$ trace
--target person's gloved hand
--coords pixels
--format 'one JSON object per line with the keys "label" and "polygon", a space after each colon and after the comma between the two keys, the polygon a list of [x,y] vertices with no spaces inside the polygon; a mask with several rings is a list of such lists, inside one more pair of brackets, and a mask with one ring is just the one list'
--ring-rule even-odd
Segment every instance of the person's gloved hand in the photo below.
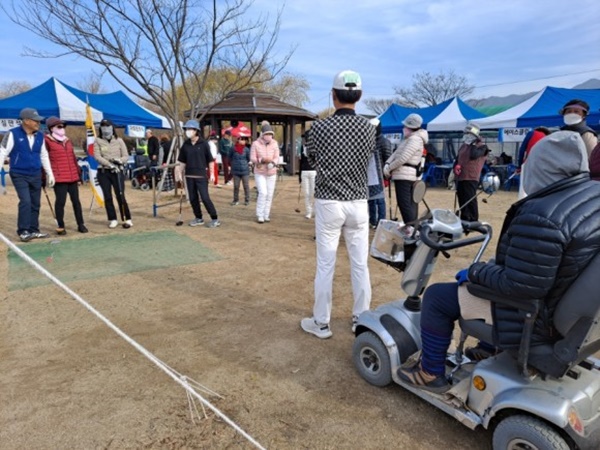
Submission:
{"label": "person's gloved hand", "polygon": [[390,177],[391,171],[390,173],[390,168],[389,164],[385,164],[383,169],[383,173],[386,178],[390,178]]}
{"label": "person's gloved hand", "polygon": [[115,158],[110,160],[111,162],[112,163],[117,166],[122,166],[123,164],[124,163],[120,160]]}
{"label": "person's gloved hand", "polygon": [[47,174],[47,183],[48,187],[52,188],[55,184],[55,179],[52,173],[48,173],[50,174]]}
{"label": "person's gloved hand", "polygon": [[469,281],[468,276],[468,268],[464,269],[463,269],[456,274],[455,277],[459,286],[463,284],[464,283]]}

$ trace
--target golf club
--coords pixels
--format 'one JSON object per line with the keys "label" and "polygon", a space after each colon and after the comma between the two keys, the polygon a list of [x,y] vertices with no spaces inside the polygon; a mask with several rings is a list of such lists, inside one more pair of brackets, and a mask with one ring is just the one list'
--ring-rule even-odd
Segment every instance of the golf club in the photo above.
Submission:
{"label": "golf club", "polygon": [[[391,186],[392,184],[392,180],[389,180],[388,188],[389,206],[389,212],[390,220],[395,221],[399,220],[398,219],[396,215],[395,218],[392,212],[392,190]],[[394,214],[396,214],[398,208],[397,204],[396,207],[394,211]]]}
{"label": "golf club", "polygon": [[179,204],[179,215],[177,223],[176,221],[176,226],[181,226],[183,225],[182,214],[182,209],[184,194],[184,190],[182,186],[181,191],[181,192]]}
{"label": "golf club", "polygon": [[53,217],[56,223],[58,224],[54,209],[53,208],[48,194],[44,185],[42,188],[48,203],[50,209]]}
{"label": "golf club", "polygon": [[301,211],[299,207],[300,200],[301,194],[301,184],[299,184],[298,196],[297,203],[298,205],[295,210],[296,213],[300,213]]}

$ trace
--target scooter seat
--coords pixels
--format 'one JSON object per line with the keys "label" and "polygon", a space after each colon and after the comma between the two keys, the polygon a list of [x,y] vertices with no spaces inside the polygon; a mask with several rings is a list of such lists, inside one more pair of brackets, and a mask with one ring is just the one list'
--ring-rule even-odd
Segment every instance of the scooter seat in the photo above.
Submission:
{"label": "scooter seat", "polygon": [[461,317],[459,319],[459,323],[460,327],[464,333],[486,343],[493,344],[493,329],[492,325],[486,323],[480,319],[476,319],[466,320]]}

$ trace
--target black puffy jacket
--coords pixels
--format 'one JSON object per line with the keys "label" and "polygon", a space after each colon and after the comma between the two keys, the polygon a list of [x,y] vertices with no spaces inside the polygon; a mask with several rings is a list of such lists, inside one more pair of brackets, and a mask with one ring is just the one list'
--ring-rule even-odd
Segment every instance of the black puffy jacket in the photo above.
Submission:
{"label": "black puffy jacket", "polygon": [[[525,301],[533,299],[544,299],[545,307],[538,318],[534,331],[533,342],[550,342],[558,338],[551,319],[557,303],[570,285],[596,254],[600,252],[600,182],[590,180],[589,173],[583,173],[555,183],[512,205],[507,214],[498,244],[494,263],[474,263],[469,270],[469,281],[489,288],[501,295]],[[519,345],[523,323],[521,315],[517,310],[494,305],[493,312],[497,344],[505,348]]]}

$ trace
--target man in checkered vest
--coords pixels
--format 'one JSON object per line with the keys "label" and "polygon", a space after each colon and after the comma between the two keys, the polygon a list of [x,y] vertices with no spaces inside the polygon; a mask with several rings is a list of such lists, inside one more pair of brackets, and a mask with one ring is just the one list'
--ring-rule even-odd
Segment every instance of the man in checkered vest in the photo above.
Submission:
{"label": "man in checkered vest", "polygon": [[309,161],[316,170],[315,193],[315,215],[317,262],[314,290],[315,298],[312,317],[302,319],[301,326],[303,330],[322,339],[330,338],[332,334],[329,324],[331,318],[333,281],[337,250],[341,233],[343,234],[350,261],[354,303],[352,313],[352,330],[359,315],[370,307],[371,288],[368,264],[369,229],[367,171],[369,157],[375,151],[376,129],[368,120],[356,114],[355,106],[362,96],[362,83],[360,74],[346,69],[335,76],[332,91],[333,104],[336,110],[332,116],[315,122],[312,127],[306,144]]}

